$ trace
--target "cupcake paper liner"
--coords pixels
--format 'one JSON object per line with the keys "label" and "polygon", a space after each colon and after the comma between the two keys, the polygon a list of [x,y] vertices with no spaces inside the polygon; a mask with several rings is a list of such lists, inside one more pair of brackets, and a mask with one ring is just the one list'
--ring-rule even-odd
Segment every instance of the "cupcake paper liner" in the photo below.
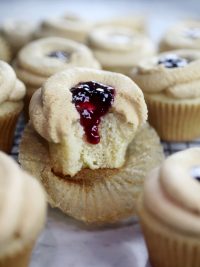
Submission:
{"label": "cupcake paper liner", "polygon": [[21,109],[19,109],[17,110],[12,112],[7,114],[7,115],[0,117],[0,150],[4,151],[4,152],[8,153],[10,152],[12,147],[15,130],[18,118],[21,111]]}
{"label": "cupcake paper liner", "polygon": [[161,138],[162,139],[168,141],[189,141],[194,139],[200,137],[200,125],[199,121],[200,115],[200,103],[182,103],[174,101],[175,102],[166,102],[155,99],[145,96],[145,99],[147,103],[148,109],[149,118],[149,122],[156,130]]}
{"label": "cupcake paper liner", "polygon": [[34,246],[34,243],[31,243],[22,250],[17,252],[18,253],[13,253],[12,255],[6,256],[2,258],[0,258],[0,267],[28,267],[29,265],[30,260],[32,251]]}
{"label": "cupcake paper liner", "polygon": [[57,207],[67,214],[79,220],[89,223],[101,224],[106,223],[111,223],[135,214],[136,210],[135,208],[136,200],[142,188],[144,179],[148,171],[160,164],[164,157],[163,150],[160,144],[159,139],[154,130],[147,125],[141,129],[128,149],[126,163],[121,169],[102,169],[96,170],[84,169],[79,172],[75,178],[71,177],[60,177],[53,173],[50,162],[50,158],[48,150],[48,143],[36,133],[29,124],[25,130],[20,147],[20,152],[19,159],[24,169],[25,169],[41,180],[47,192],[51,206]]}
{"label": "cupcake paper liner", "polygon": [[140,198],[138,208],[139,215],[142,228],[144,234],[148,249],[150,262],[153,267],[200,267],[200,236],[193,236],[183,232],[179,232],[179,231],[169,227],[161,222],[147,211],[143,203],[142,198]]}

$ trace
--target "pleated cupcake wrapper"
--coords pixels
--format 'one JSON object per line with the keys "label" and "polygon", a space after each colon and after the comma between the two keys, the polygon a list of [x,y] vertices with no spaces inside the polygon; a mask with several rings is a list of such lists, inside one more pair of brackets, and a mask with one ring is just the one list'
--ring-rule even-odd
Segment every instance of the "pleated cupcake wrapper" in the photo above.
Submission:
{"label": "pleated cupcake wrapper", "polygon": [[32,251],[34,246],[35,242],[31,242],[30,244],[23,248],[23,250],[19,251],[18,251],[7,256],[1,257],[0,258],[0,267],[28,267],[29,265],[30,260]]}
{"label": "pleated cupcake wrapper", "polygon": [[153,267],[200,267],[200,238],[193,236],[191,236],[187,233],[182,233],[175,230],[169,228],[160,222],[155,218],[145,209],[144,204],[140,201],[138,210],[140,219],[140,221],[148,249],[150,262]]}
{"label": "pleated cupcake wrapper", "polygon": [[168,141],[189,141],[194,139],[200,137],[200,125],[199,121],[200,115],[200,104],[185,104],[178,102],[171,103],[167,103],[160,101],[152,99],[153,98],[145,97],[148,107],[149,121],[151,125],[155,128],[161,139]]}
{"label": "pleated cupcake wrapper", "polygon": [[29,120],[29,107],[30,101],[32,97],[32,96],[36,90],[35,88],[35,90],[31,89],[29,91],[29,88],[26,92],[26,94],[24,100],[24,108],[23,110],[24,114],[25,122],[28,122]]}
{"label": "pleated cupcake wrapper", "polygon": [[20,113],[20,109],[16,111],[8,114],[8,115],[0,117],[0,150],[2,150],[7,153],[9,153],[11,150],[13,142],[15,130],[17,122]]}
{"label": "pleated cupcake wrapper", "polygon": [[43,139],[28,125],[24,133],[20,147],[20,154],[19,159],[24,169],[25,169],[41,180],[48,194],[50,204],[54,207],[57,207],[67,214],[79,220],[89,223],[101,224],[106,223],[112,223],[135,214],[135,206],[136,200],[141,190],[146,173],[151,169],[160,164],[163,159],[163,151],[155,131],[147,126],[139,133],[130,147],[129,151],[131,159],[126,161],[126,166],[119,170],[112,170],[108,169],[94,170],[85,169],[78,173],[75,178],[66,177],[62,178],[53,173],[48,150],[48,143]]}

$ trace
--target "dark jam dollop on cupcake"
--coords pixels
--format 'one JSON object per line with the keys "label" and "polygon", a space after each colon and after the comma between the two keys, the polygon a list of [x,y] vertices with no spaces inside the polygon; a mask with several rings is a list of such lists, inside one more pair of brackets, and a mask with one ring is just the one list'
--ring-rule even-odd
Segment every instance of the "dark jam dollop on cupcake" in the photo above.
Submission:
{"label": "dark jam dollop on cupcake", "polygon": [[53,51],[48,54],[47,56],[49,57],[56,58],[62,61],[68,62],[70,60],[71,54],[71,53],[65,51],[61,51],[57,50],[58,51]]}
{"label": "dark jam dollop on cupcake", "polygon": [[199,39],[200,37],[200,28],[198,27],[192,27],[185,29],[183,33],[184,35],[185,36],[192,39]]}
{"label": "dark jam dollop on cupcake", "polygon": [[165,66],[163,67],[170,68],[175,68],[182,67],[186,66],[189,62],[186,58],[183,58],[178,56],[174,54],[170,54],[162,57],[158,60],[158,64],[161,64]]}
{"label": "dark jam dollop on cupcake", "polygon": [[113,87],[94,81],[84,82],[80,83],[74,87],[70,90],[72,94],[72,103],[74,103],[76,108],[80,115],[80,122],[84,129],[86,136],[88,142],[92,144],[98,144],[100,141],[100,139],[98,127],[101,121],[101,117],[107,114],[114,101],[115,91]]}
{"label": "dark jam dollop on cupcake", "polygon": [[194,167],[190,170],[190,172],[191,176],[195,179],[200,182],[200,166],[196,166]]}

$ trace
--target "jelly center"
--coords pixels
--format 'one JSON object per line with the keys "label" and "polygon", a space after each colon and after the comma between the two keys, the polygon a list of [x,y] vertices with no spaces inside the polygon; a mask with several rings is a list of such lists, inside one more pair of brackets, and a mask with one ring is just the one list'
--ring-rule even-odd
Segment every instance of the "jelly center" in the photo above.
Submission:
{"label": "jelly center", "polygon": [[101,119],[101,117],[105,115],[108,111],[112,104],[114,100],[115,93],[115,89],[111,86],[105,85],[95,81],[89,81],[87,82],[82,82],[78,84],[70,90],[72,94],[72,103],[74,103],[76,108],[80,115],[80,122],[84,129],[86,137],[88,142],[92,144],[97,144],[100,142],[100,138],[98,129]]}
{"label": "jelly center", "polygon": [[162,64],[163,65],[167,68],[173,68],[182,67],[186,66],[189,62],[187,59],[180,57],[174,54],[170,54],[168,55],[167,55],[163,57],[158,60],[158,64]]}
{"label": "jelly center", "polygon": [[71,55],[71,53],[65,51],[61,51],[57,50],[58,51],[53,51],[48,54],[47,56],[49,57],[56,58],[62,61],[69,62]]}
{"label": "jelly center", "polygon": [[196,167],[192,167],[190,171],[191,176],[196,179],[196,180],[200,182],[200,166],[194,166]]}

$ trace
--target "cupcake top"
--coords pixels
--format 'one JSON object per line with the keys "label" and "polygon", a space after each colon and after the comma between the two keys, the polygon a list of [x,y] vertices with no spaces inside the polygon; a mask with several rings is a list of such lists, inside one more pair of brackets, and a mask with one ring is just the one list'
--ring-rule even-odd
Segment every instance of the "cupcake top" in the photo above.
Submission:
{"label": "cupcake top", "polygon": [[36,33],[36,36],[40,37],[55,36],[71,39],[75,41],[85,43],[87,38],[87,36],[93,25],[89,22],[80,18],[80,17],[73,15],[67,14],[63,17],[51,18],[44,20],[40,27]]}
{"label": "cupcake top", "polygon": [[170,97],[174,99],[193,99],[200,96],[200,92],[199,88],[200,84],[200,52],[192,50],[176,50],[164,53],[163,53],[151,58],[143,60],[139,63],[137,67],[133,68],[130,74],[132,78],[141,88],[145,93],[152,94],[163,94]]}
{"label": "cupcake top", "polygon": [[88,42],[92,49],[96,57],[100,62],[104,66],[132,66],[140,59],[145,56],[152,55],[154,54],[154,47],[152,43],[149,38],[127,27],[107,26],[99,27],[95,29],[90,33]]}
{"label": "cupcake top", "polygon": [[44,225],[46,214],[46,207],[45,194],[38,181],[20,169],[18,165],[9,157],[0,151],[0,197],[1,201],[0,218],[0,255],[11,254],[22,247],[34,242],[36,237],[39,233]]}
{"label": "cupcake top", "polygon": [[129,28],[135,31],[140,32],[144,32],[146,31],[145,22],[145,18],[141,16],[133,15],[134,16],[117,17],[111,18],[106,20],[100,21],[96,23],[96,26],[105,26],[124,27]]}
{"label": "cupcake top", "polygon": [[4,21],[2,25],[1,26],[1,32],[4,37],[7,41],[11,47],[14,53],[15,53],[23,46],[27,43],[33,38],[33,34],[35,27],[28,21],[13,20],[9,19],[9,20]]}
{"label": "cupcake top", "polygon": [[164,161],[160,168],[154,169],[147,178],[144,185],[144,202],[145,206],[151,213],[169,226],[173,227],[178,230],[185,231],[194,234],[200,233],[200,183],[199,185],[200,177],[200,148],[193,148],[174,154]]}
{"label": "cupcake top", "polygon": [[200,20],[195,20],[197,21],[187,21],[179,23],[170,28],[165,35],[161,41],[160,46],[160,50],[163,51],[178,49],[185,49],[183,48],[192,49],[200,49]]}
{"label": "cupcake top", "polygon": [[10,65],[3,61],[0,61],[0,104],[1,104],[7,101],[13,101],[11,102],[19,101],[23,99],[25,95],[25,87],[23,83],[19,80],[18,80],[14,71]]}
{"label": "cupcake top", "polygon": [[0,36],[0,60],[5,60],[3,61],[9,62],[11,58],[11,53],[10,48],[4,37],[1,34]]}
{"label": "cupcake top", "polygon": [[83,66],[93,68],[100,68],[99,64],[94,58],[90,50],[85,46],[76,42],[62,38],[56,37],[49,37],[32,42],[25,46],[20,52],[14,65],[18,76],[20,78],[27,84],[39,88],[44,81],[50,76],[55,73],[59,71],[77,66]]}
{"label": "cupcake top", "polygon": [[57,146],[58,150],[54,150],[53,157],[58,153],[59,155],[55,163],[58,164],[58,158],[65,159],[62,163],[63,169],[58,172],[72,175],[76,174],[81,168],[86,167],[93,169],[100,168],[115,168],[120,167],[124,163],[127,146],[132,140],[136,132],[147,119],[147,108],[141,90],[127,77],[121,74],[84,68],[75,68],[66,71],[60,72],[51,77],[33,96],[30,105],[30,119],[33,126],[36,131],[51,144],[62,144]]}

